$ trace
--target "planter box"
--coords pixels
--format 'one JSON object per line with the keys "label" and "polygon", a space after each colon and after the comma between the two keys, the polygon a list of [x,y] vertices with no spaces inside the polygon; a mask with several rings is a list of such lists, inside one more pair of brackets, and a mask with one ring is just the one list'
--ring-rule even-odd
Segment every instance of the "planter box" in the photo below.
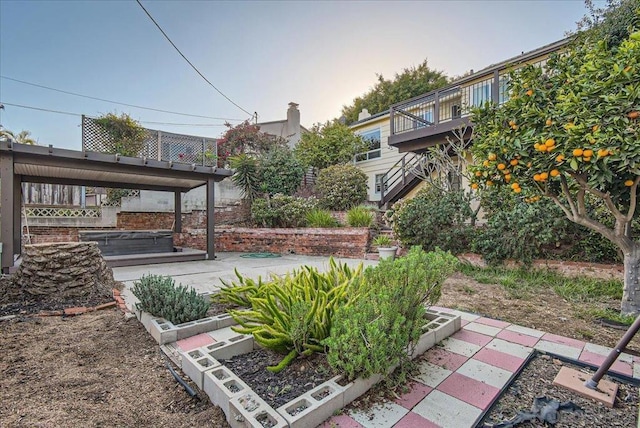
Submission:
{"label": "planter box", "polygon": [[293,400],[277,409],[277,411],[288,423],[290,428],[303,428],[317,426],[334,414],[338,410],[344,407],[344,392],[345,388],[330,380],[325,382],[308,392]]}
{"label": "planter box", "polygon": [[[286,420],[255,393],[253,391],[234,397],[229,400],[229,413],[227,413],[227,420],[232,428],[260,428],[266,426],[277,428],[284,428],[289,426]],[[305,425],[310,427],[311,425]]]}
{"label": "planter box", "polygon": [[176,325],[162,318],[155,317],[145,311],[136,310],[136,315],[143,325],[155,340],[161,345],[190,337],[195,335],[212,331],[237,324],[229,314],[222,314]]}

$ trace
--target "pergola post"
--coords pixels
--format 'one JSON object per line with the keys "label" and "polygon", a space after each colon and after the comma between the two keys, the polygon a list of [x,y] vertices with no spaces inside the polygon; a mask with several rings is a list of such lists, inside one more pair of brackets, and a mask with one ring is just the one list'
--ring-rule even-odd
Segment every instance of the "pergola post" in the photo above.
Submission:
{"label": "pergola post", "polygon": [[15,254],[21,254],[22,240],[22,222],[21,224],[22,216],[22,183],[21,176],[17,175],[14,175],[13,186],[13,250]]}
{"label": "pergola post", "polygon": [[181,196],[181,192],[177,190],[174,194],[174,216],[175,214],[174,223],[175,227],[174,228],[174,233],[182,233],[182,227]]}
{"label": "pergola post", "polygon": [[15,211],[13,206],[14,202],[14,194],[15,187],[14,183],[15,179],[14,173],[13,158],[12,153],[0,153],[0,238],[2,242],[2,250],[1,265],[3,273],[8,273],[9,268],[13,266],[14,248],[15,239],[13,235],[15,222],[14,218]]}
{"label": "pergola post", "polygon": [[215,183],[213,178],[208,178],[206,186],[206,195],[207,217],[206,231],[207,247],[207,260],[215,260],[214,233],[215,233],[214,226],[214,185]]}

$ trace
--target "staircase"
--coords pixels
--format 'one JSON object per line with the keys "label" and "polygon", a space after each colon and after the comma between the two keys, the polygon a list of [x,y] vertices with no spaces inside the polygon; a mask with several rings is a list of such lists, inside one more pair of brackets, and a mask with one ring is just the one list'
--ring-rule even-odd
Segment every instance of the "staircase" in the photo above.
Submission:
{"label": "staircase", "polygon": [[422,180],[413,172],[419,169],[420,163],[422,156],[409,151],[388,170],[380,184],[381,194],[381,199],[379,202],[379,208],[387,208],[410,192]]}

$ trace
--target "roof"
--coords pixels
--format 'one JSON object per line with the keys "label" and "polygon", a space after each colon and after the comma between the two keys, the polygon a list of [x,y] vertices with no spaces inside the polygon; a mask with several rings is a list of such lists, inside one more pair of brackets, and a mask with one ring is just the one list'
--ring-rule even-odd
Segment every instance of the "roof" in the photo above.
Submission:
{"label": "roof", "polygon": [[361,120],[359,120],[350,124],[349,127],[353,127],[360,124],[366,123],[366,122],[381,118],[388,114],[389,114],[390,110],[388,108],[387,110],[374,114],[368,117]]}
{"label": "roof", "polygon": [[231,171],[226,169],[142,158],[128,157],[96,152],[80,151],[14,143],[3,140],[0,144],[0,156],[12,155],[14,174],[22,176],[22,182],[38,182],[58,184],[85,185],[104,187],[183,192],[205,185],[208,180],[220,181],[232,175]]}

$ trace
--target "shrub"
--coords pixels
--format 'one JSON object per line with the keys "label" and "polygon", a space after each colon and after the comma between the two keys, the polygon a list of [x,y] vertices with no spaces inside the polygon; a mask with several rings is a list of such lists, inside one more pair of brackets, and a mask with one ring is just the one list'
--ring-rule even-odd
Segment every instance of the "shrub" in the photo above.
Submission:
{"label": "shrub", "polygon": [[136,308],[147,312],[154,316],[163,318],[175,324],[179,324],[203,318],[206,314],[210,306],[210,299],[205,299],[198,295],[194,289],[180,285],[176,286],[173,279],[169,276],[153,275],[147,275],[142,277],[139,281],[134,282],[134,286],[132,292],[140,302],[136,304]]}
{"label": "shrub", "polygon": [[299,198],[277,194],[267,200],[262,198],[254,200],[251,206],[251,216],[255,223],[264,227],[301,227],[306,225],[306,217],[308,212],[316,207],[316,200],[313,198]]}
{"label": "shrub", "polygon": [[300,185],[305,173],[305,169],[295,157],[289,148],[285,146],[272,149],[260,157],[259,161],[260,169],[259,176],[262,190],[270,195],[278,194],[291,195],[295,192]]}
{"label": "shrub", "polygon": [[350,164],[343,165],[334,165],[321,170],[316,181],[316,190],[320,196],[320,205],[324,208],[331,210],[346,210],[365,201],[367,197],[367,175],[358,168]]}
{"label": "shrub", "polygon": [[260,296],[264,285],[261,277],[259,277],[257,281],[250,278],[244,277],[239,273],[237,269],[233,269],[238,282],[228,282],[221,278],[220,281],[223,284],[218,293],[212,296],[212,301],[224,304],[235,305],[246,308],[251,307],[251,298]]}
{"label": "shrub", "polygon": [[425,305],[432,305],[440,298],[442,282],[456,270],[457,259],[450,254],[439,250],[427,254],[418,247],[413,247],[405,257],[393,261],[389,259],[381,260],[377,267],[366,269],[363,282],[353,283],[349,293],[354,296],[347,305],[341,307],[336,311],[330,337],[323,342],[329,347],[328,360],[332,367],[346,374],[349,379],[361,376],[366,378],[374,374],[385,374],[392,368],[407,361],[415,343],[421,334],[424,321]]}
{"label": "shrub", "polygon": [[331,228],[339,226],[339,222],[333,217],[329,211],[321,209],[313,209],[308,212],[306,217],[307,221],[307,225],[310,227],[323,228]]}
{"label": "shrub", "polygon": [[366,207],[360,206],[352,208],[347,212],[347,224],[352,227],[369,227],[373,224],[374,218],[374,214],[371,210]]}
{"label": "shrub", "polygon": [[[284,368],[299,355],[309,355],[314,352],[321,352],[325,349],[322,341],[330,335],[335,310],[346,303],[349,295],[347,291],[351,285],[362,280],[362,264],[355,269],[337,263],[331,258],[329,264],[330,270],[320,274],[317,269],[305,266],[298,270],[294,270],[283,277],[273,275],[270,282],[263,284],[258,293],[248,297],[252,310],[231,310],[229,313],[240,326],[232,327],[234,331],[245,334],[252,334],[257,343],[266,348],[288,354],[277,366],[268,367],[270,371],[278,372]],[[247,296],[244,286],[247,282],[242,280],[240,286],[227,288],[228,293],[238,292]]]}
{"label": "shrub", "polygon": [[391,247],[392,243],[392,239],[389,236],[385,235],[378,235],[373,241],[373,245],[377,247]]}
{"label": "shrub", "polygon": [[437,247],[456,254],[470,250],[474,234],[474,227],[470,224],[474,214],[470,206],[469,196],[462,191],[442,191],[430,185],[422,190],[412,199],[395,204],[385,215],[385,220],[392,226],[395,236],[406,246],[421,245],[427,252]]}

